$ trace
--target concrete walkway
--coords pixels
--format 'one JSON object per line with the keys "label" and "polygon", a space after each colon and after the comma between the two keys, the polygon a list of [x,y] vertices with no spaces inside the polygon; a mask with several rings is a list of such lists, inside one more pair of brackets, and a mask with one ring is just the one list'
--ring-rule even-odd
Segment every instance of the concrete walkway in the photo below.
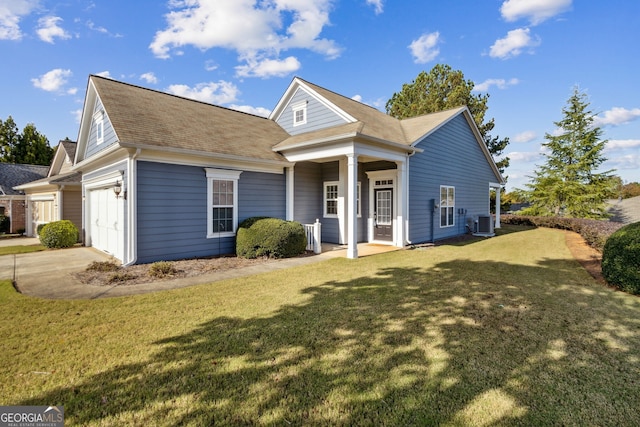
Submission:
{"label": "concrete walkway", "polygon": [[[210,273],[197,276],[134,285],[118,286],[95,286],[82,283],[73,277],[73,273],[83,271],[92,261],[108,261],[110,256],[93,248],[79,247],[22,254],[0,256],[0,279],[13,280],[18,291],[26,295],[48,299],[89,299],[124,296],[174,289],[252,275],[319,262],[332,258],[346,256],[346,248],[339,246],[323,246],[324,253],[318,255],[280,260],[242,268]],[[366,256],[399,249],[390,246],[362,244],[358,246],[359,256]],[[0,240],[0,246],[24,245],[39,244],[38,239],[21,238]],[[11,244],[3,244],[6,240],[11,240]]]}

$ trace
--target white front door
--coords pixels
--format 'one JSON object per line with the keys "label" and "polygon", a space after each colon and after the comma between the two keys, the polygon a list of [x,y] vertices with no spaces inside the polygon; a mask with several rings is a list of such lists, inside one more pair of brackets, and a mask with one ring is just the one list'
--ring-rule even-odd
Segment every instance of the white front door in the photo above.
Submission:
{"label": "white front door", "polygon": [[89,218],[90,242],[91,246],[108,253],[121,260],[123,256],[122,250],[123,216],[121,206],[122,201],[116,196],[111,188],[103,188],[89,191],[89,201],[90,213]]}

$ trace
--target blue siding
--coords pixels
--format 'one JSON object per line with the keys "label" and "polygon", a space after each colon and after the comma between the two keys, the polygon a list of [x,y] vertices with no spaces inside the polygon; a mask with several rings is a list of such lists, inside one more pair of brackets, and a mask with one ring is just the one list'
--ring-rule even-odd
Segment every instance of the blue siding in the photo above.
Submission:
{"label": "blue siding", "polygon": [[[235,237],[207,239],[207,180],[205,170],[201,167],[177,165],[139,161],[138,166],[137,199],[137,237],[138,263],[146,263],[162,260],[173,260],[197,257],[216,256],[235,252]],[[238,217],[240,221],[250,216],[264,216],[285,217],[285,196],[284,175],[242,172],[238,184]]]}
{"label": "blue siding", "polygon": [[[418,145],[424,152],[416,154],[409,159],[410,186],[409,193],[410,240],[415,243],[446,238],[465,233],[466,218],[489,213],[489,183],[498,181],[463,115],[459,115]],[[440,228],[440,210],[434,212],[431,208],[431,201],[439,202],[441,185],[455,186],[455,227]],[[458,215],[457,210],[461,208],[466,210],[466,215]],[[431,234],[432,227],[435,232]]]}
{"label": "blue siding", "polygon": [[[320,220],[322,224],[321,237],[322,242],[333,243],[340,243],[340,233],[339,222],[337,218],[326,218],[322,217],[323,213],[323,208],[321,205],[320,216]],[[322,194],[323,188],[323,183],[326,181],[339,181],[339,162],[322,163],[322,182],[319,183],[321,195],[320,203],[323,204],[324,195]]]}
{"label": "blue siding", "polygon": [[[89,134],[87,146],[84,158],[88,158],[109,147],[117,142],[117,137],[105,111],[103,123],[104,123],[103,130],[104,134],[102,143],[98,145],[97,143],[96,126],[95,120],[92,118],[91,128]],[[94,113],[103,109],[102,103],[98,97],[96,104],[92,113],[92,117]]]}
{"label": "blue siding", "polygon": [[[299,88],[290,101],[285,107],[277,122],[280,126],[290,134],[293,135],[339,125],[346,124],[346,121],[307,93],[304,89]],[[290,106],[307,101],[307,123],[303,125],[293,126],[293,112]]]}
{"label": "blue siding", "polygon": [[294,220],[306,224],[314,223],[317,218],[323,223],[323,208],[322,204],[323,200],[322,173],[322,169],[320,164],[309,162],[297,163],[294,169],[295,176],[294,189]]}

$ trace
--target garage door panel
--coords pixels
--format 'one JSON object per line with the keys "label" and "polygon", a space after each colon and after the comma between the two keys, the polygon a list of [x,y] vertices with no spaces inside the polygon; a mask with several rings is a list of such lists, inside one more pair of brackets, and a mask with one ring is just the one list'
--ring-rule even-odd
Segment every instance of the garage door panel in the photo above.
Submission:
{"label": "garage door panel", "polygon": [[122,204],[121,199],[117,198],[110,188],[90,190],[90,216],[91,246],[111,254],[122,260],[121,246],[122,215]]}

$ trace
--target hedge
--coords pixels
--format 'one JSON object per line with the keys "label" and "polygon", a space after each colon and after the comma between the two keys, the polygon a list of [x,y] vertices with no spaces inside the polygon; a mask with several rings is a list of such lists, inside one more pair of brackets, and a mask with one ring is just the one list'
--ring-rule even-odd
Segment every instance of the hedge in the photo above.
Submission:
{"label": "hedge", "polygon": [[579,218],[527,216],[521,215],[501,215],[501,223],[505,224],[522,225],[553,228],[573,231],[580,234],[589,245],[602,252],[608,238],[617,230],[621,228],[625,224],[614,222]]}
{"label": "hedge", "polygon": [[307,244],[305,231],[303,225],[297,222],[284,220],[275,218],[253,217],[244,221],[239,225],[236,237],[236,252],[237,256],[247,258],[267,257],[276,258],[286,258],[296,256],[304,252]]}
{"label": "hedge", "polygon": [[602,272],[605,279],[608,283],[626,292],[636,294],[640,294],[640,221],[624,226],[611,235],[604,246],[602,262]]}

